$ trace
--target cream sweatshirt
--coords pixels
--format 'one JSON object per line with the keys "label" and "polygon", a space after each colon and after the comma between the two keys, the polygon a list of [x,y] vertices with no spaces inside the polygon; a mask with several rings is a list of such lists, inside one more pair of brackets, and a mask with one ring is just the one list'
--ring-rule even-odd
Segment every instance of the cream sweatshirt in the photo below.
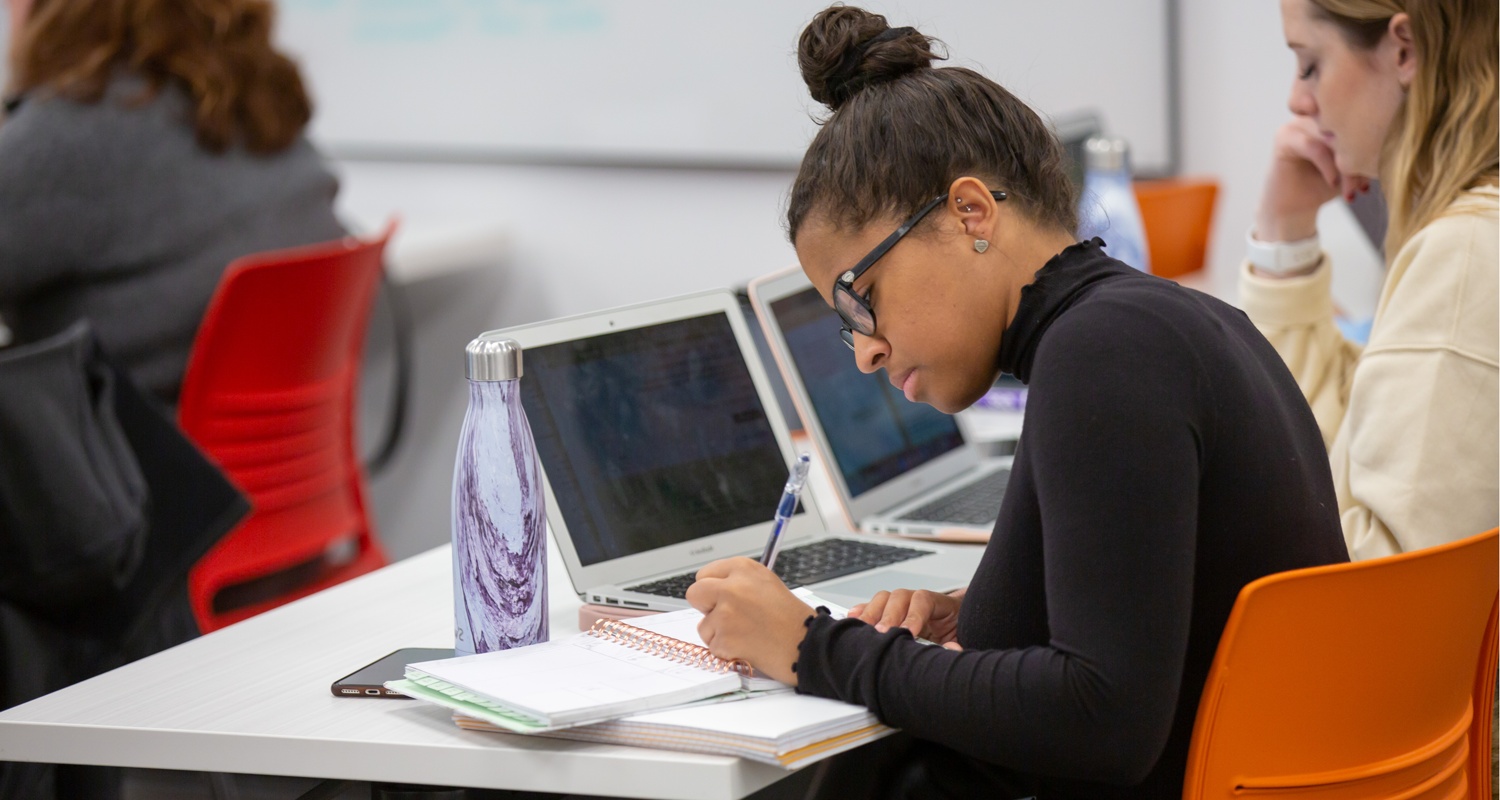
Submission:
{"label": "cream sweatshirt", "polygon": [[1247,263],[1240,268],[1239,291],[1242,307],[1282,356],[1311,405],[1328,447],[1344,536],[1352,559],[1363,560],[1445,543],[1480,533],[1500,524],[1500,189],[1482,187],[1463,193],[1443,215],[1416,233],[1392,259],[1377,307],[1368,344],[1362,348],[1343,339],[1333,321],[1329,257],[1309,276],[1277,280],[1252,274]]}

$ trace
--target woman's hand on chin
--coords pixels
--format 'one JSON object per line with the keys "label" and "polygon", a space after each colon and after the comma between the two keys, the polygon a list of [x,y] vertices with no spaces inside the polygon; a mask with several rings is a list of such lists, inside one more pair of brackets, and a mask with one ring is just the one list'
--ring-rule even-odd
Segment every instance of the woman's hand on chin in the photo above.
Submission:
{"label": "woman's hand on chin", "polygon": [[1342,194],[1348,198],[1369,188],[1369,180],[1360,176],[1340,174],[1336,164],[1334,152],[1313,120],[1306,117],[1298,117],[1278,128],[1274,141],[1273,159],[1255,218],[1254,238],[1267,243],[1300,241],[1316,234],[1317,211],[1324,203]]}
{"label": "woman's hand on chin", "polygon": [[799,656],[799,646],[806,633],[804,622],[814,611],[794,595],[772,571],[751,558],[737,557],[713,562],[698,571],[695,582],[687,591],[687,602],[705,615],[698,628],[700,636],[715,656],[728,659],[742,659],[750,663],[758,673],[795,686],[798,678],[792,668]]}

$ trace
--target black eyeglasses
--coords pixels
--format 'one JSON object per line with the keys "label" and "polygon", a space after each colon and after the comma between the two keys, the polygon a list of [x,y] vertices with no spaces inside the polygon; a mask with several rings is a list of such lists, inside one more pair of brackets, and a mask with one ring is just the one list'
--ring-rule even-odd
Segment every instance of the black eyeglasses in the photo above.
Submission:
{"label": "black eyeglasses", "polygon": [[[857,332],[865,336],[874,336],[876,323],[874,311],[868,299],[868,289],[865,296],[858,295],[853,289],[854,282],[881,258],[930,212],[948,198],[948,193],[944,193],[926,205],[899,227],[853,267],[840,275],[836,281],[832,293],[834,307],[843,322],[839,335],[850,349],[854,349],[853,333]],[[1002,191],[990,191],[996,201],[1004,201],[1008,195]]]}

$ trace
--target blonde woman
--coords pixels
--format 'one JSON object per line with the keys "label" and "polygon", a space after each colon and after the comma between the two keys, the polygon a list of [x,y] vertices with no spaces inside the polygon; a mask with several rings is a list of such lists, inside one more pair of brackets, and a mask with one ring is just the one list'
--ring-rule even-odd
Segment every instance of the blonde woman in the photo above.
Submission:
{"label": "blonde woman", "polygon": [[[1500,270],[1497,180],[1497,7],[1494,0],[1282,0],[1284,31],[1299,64],[1288,106],[1296,117],[1277,132],[1273,162],[1250,236],[1250,256],[1239,281],[1242,306],[1283,357],[1313,409],[1329,450],[1343,532],[1352,559],[1374,558],[1460,539],[1495,526],[1500,517],[1498,352],[1497,286]],[[1316,216],[1319,206],[1342,193],[1347,199],[1368,188],[1370,178],[1380,178],[1391,213],[1385,247],[1388,269],[1367,346],[1345,342],[1334,325],[1329,286],[1333,265],[1317,244]]]}

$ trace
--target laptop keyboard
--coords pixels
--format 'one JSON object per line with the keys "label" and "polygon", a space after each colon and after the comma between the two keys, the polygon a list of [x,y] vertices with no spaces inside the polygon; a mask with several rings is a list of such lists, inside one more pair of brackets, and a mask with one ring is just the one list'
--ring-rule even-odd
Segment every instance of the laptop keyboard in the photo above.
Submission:
{"label": "laptop keyboard", "polygon": [[999,469],[984,477],[898,517],[899,521],[945,522],[978,525],[993,524],[996,520],[1010,474],[1010,469]]}
{"label": "laptop keyboard", "polygon": [[[789,588],[796,588],[931,554],[933,551],[843,539],[826,539],[817,542],[787,549],[779,553],[773,570]],[[695,580],[695,573],[687,573],[625,588],[629,591],[647,594],[685,599],[686,592]]]}

